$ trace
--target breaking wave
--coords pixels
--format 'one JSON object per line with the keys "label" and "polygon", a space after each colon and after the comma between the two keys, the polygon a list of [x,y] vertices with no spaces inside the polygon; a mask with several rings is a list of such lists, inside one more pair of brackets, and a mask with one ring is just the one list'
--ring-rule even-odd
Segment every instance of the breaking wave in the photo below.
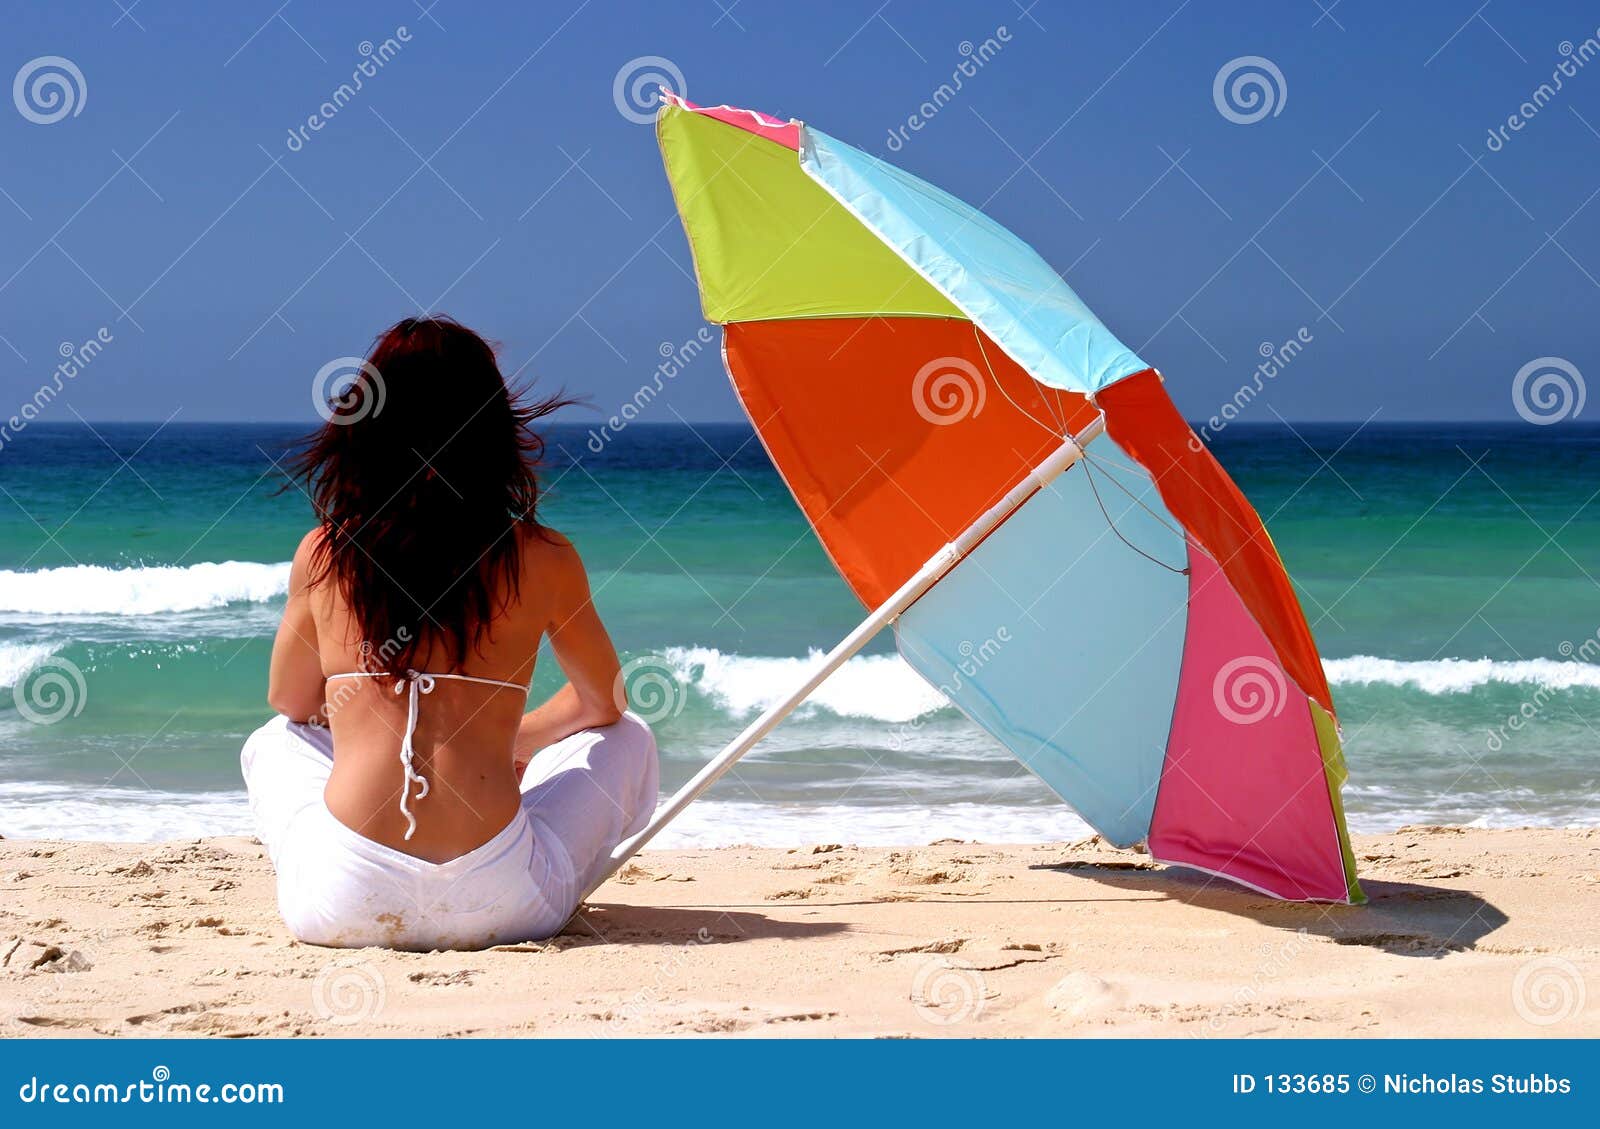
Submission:
{"label": "breaking wave", "polygon": [[78,565],[30,571],[0,570],[0,612],[46,615],[136,616],[217,608],[236,603],[261,603],[280,598],[287,593],[290,564],[230,561],[179,566],[142,566],[115,568],[97,565]]}

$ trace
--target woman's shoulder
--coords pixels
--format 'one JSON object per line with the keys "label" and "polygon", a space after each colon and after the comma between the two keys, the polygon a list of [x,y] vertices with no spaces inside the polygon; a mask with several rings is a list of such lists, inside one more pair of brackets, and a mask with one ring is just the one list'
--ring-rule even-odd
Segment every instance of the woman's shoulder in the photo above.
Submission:
{"label": "woman's shoulder", "polygon": [[574,551],[573,541],[553,527],[539,523],[528,523],[520,527],[524,548],[537,548],[542,547],[568,551]]}
{"label": "woman's shoulder", "polygon": [[307,532],[301,539],[295,550],[291,563],[289,587],[291,596],[308,587],[316,570],[316,559],[318,551],[323,543],[324,531],[319,525]]}
{"label": "woman's shoulder", "polygon": [[549,526],[539,524],[525,526],[521,529],[523,570],[524,575],[536,577],[546,584],[568,581],[582,581],[585,575],[584,568],[576,546],[570,538]]}
{"label": "woman's shoulder", "polygon": [[295,561],[299,563],[309,562],[324,540],[326,533],[325,528],[319,525],[306,532],[299,542],[294,555]]}

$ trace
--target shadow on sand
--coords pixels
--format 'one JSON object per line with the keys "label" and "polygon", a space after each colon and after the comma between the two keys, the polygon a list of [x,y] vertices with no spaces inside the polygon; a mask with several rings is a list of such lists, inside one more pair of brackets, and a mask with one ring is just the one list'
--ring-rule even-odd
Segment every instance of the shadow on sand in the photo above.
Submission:
{"label": "shadow on sand", "polygon": [[842,922],[816,921],[801,922],[776,920],[760,913],[709,906],[666,907],[612,904],[585,905],[555,940],[566,948],[589,944],[669,944],[722,943],[759,939],[780,939],[799,940],[842,932],[848,927]]}
{"label": "shadow on sand", "polygon": [[1372,947],[1393,955],[1438,959],[1451,952],[1468,950],[1509,920],[1501,910],[1472,892],[1440,886],[1365,879],[1362,884],[1369,900],[1364,907],[1279,901],[1198,872],[1144,862],[1106,864],[1069,862],[1031,867],[1124,890],[1179,901],[1191,906],[1244,916],[1267,926],[1295,932],[1302,930],[1338,944]]}

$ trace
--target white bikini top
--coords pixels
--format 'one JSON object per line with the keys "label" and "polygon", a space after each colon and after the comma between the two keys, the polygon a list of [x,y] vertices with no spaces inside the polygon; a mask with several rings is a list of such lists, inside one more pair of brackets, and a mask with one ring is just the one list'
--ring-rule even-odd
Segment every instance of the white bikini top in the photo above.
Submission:
{"label": "white bikini top", "polygon": [[[404,678],[395,680],[394,689],[395,694],[408,693],[408,718],[399,754],[404,773],[399,808],[409,824],[403,839],[410,840],[416,829],[416,819],[409,806],[412,784],[421,786],[415,799],[425,798],[429,791],[429,781],[415,770],[413,741],[419,714],[419,694],[431,694],[438,679],[470,682],[518,691],[526,695],[529,688],[522,684],[461,674],[431,673],[408,670]],[[386,672],[342,672],[328,675],[326,679],[391,677]]]}

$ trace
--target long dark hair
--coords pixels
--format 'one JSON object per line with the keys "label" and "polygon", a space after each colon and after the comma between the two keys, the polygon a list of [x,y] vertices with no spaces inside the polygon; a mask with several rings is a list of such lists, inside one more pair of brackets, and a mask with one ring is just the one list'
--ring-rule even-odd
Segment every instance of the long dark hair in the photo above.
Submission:
{"label": "long dark hair", "polygon": [[497,594],[518,597],[522,533],[540,529],[535,513],[541,492],[536,471],[544,446],[532,423],[572,400],[559,396],[535,401],[508,388],[488,341],[446,316],[403,319],[378,337],[368,357],[328,403],[324,426],[306,438],[291,464],[295,479],[304,483],[323,531],[311,560],[310,584],[336,583],[360,629],[365,668],[400,678],[429,647],[439,646],[450,664],[461,665],[486,636],[498,611]]}

